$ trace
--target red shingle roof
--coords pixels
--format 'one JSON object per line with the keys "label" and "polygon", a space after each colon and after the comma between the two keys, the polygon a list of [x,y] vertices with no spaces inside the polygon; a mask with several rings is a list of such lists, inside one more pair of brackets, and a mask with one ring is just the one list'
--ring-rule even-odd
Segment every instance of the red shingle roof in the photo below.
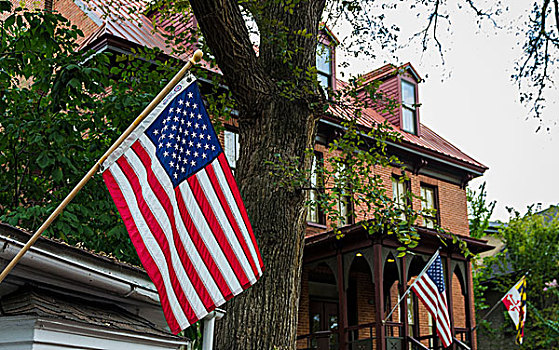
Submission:
{"label": "red shingle roof", "polygon": [[177,32],[184,31],[191,22],[189,19],[183,20],[185,15],[179,14],[168,20],[160,21],[157,18],[153,19],[147,16],[148,9],[145,1],[125,0],[118,0],[118,7],[110,0],[90,0],[85,3],[83,10],[94,22],[99,24],[99,27],[81,44],[81,48],[86,47],[102,37],[108,35],[123,39],[129,42],[143,47],[152,48],[158,48],[168,55],[185,60],[189,58],[186,54],[179,55],[173,54],[173,45],[166,42],[165,34],[169,34],[163,29],[170,25],[174,25]]}
{"label": "red shingle roof", "polygon": [[365,85],[373,81],[382,79],[396,73],[400,71],[407,70],[411,71],[413,75],[417,78],[418,81],[421,81],[422,79],[418,73],[412,65],[408,62],[408,63],[404,64],[399,67],[392,64],[387,64],[368,73],[362,75],[361,78],[364,86]]}
{"label": "red shingle roof", "polygon": [[[111,35],[145,47],[161,49],[166,54],[183,60],[187,59],[186,55],[177,56],[173,54],[173,49],[163,36],[166,25],[174,25],[176,30],[181,31],[186,29],[184,24],[180,24],[179,14],[171,19],[162,22],[154,29],[153,21],[147,15],[148,9],[145,1],[129,0],[117,0],[120,6],[115,6],[112,0],[88,0],[86,14],[97,23],[101,23],[98,29],[82,43],[82,47],[86,47],[104,35]],[[459,162],[465,163],[483,171],[488,168],[467,155],[423,124],[420,124],[421,132],[419,136],[404,132],[395,127],[393,128],[401,134],[403,144],[407,143],[431,151]],[[385,65],[362,76],[363,84],[376,80],[382,79],[396,73],[401,70],[409,70],[420,81],[421,77],[409,62],[399,67],[391,64]],[[360,117],[359,123],[366,127],[370,127],[377,123],[381,123],[386,120],[378,113],[372,109],[366,109]],[[352,117],[352,112],[339,106],[330,106],[328,112],[336,118],[344,119]],[[341,88],[347,87],[347,83],[338,80],[336,85]],[[204,68],[210,69],[209,64],[203,63]],[[220,73],[216,67],[212,71]],[[254,49],[258,54],[258,47]]]}
{"label": "red shingle roof", "polygon": [[[487,167],[466,154],[429,128],[423,124],[420,124],[420,136],[405,132],[394,126],[393,129],[400,134],[402,144],[410,144],[426,150],[434,152],[445,157],[448,157],[455,161],[479,168],[480,171],[485,171]],[[361,111],[358,121],[359,124],[367,128],[371,128],[376,124],[382,123],[386,121],[384,117],[370,107]],[[334,117],[341,119],[348,119],[352,118],[354,113],[349,108],[338,105],[331,105],[327,112]],[[347,83],[338,81],[339,86],[347,86]]]}

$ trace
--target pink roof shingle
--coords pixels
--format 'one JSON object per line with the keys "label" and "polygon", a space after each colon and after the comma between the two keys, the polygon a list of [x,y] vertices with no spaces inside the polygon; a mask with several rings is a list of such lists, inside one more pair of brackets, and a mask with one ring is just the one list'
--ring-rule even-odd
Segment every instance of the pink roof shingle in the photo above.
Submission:
{"label": "pink roof shingle", "polygon": [[[394,131],[398,132],[401,137],[402,144],[411,144],[420,148],[431,151],[449,158],[455,161],[479,168],[480,171],[485,171],[487,167],[466,154],[429,128],[423,124],[420,124],[421,131],[419,136],[403,131],[397,127],[393,126]],[[357,122],[366,128],[370,128],[377,124],[386,122],[386,119],[372,108],[367,108],[362,110]],[[327,112],[332,116],[339,119],[349,119],[354,117],[354,112],[348,106],[330,105]],[[338,81],[339,86],[347,86],[347,83]]]}

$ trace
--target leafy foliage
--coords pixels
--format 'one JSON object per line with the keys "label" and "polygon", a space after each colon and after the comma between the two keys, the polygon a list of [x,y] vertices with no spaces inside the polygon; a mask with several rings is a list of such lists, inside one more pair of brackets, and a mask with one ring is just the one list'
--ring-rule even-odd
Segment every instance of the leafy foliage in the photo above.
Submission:
{"label": "leafy foliage", "polygon": [[489,226],[490,218],[494,210],[497,201],[494,201],[487,203],[486,183],[485,182],[479,186],[478,191],[471,190],[470,188],[467,188],[467,197],[470,222],[469,227],[471,236],[475,238],[481,238],[486,235],[486,231]]}
{"label": "leafy foliage", "polygon": [[[158,52],[146,50],[135,52],[136,56],[118,56],[79,51],[76,41],[83,33],[59,14],[16,9],[2,22],[0,54],[0,88],[2,92],[0,100],[0,220],[4,222],[34,231],[54,209],[120,134],[164,85],[175,70],[171,63],[158,61]],[[81,191],[46,232],[48,236],[60,238],[72,244],[80,244],[97,251],[103,251],[123,260],[138,263],[137,257],[119,216],[100,176],[95,176]]]}
{"label": "leafy foliage", "polygon": [[[506,248],[501,252],[492,257],[485,258],[483,267],[487,283],[491,283],[491,289],[504,293],[508,291],[520,278],[524,273],[528,273],[527,282],[527,298],[529,307],[525,329],[525,339],[521,349],[532,349],[553,348],[558,346],[556,333],[552,330],[559,320],[557,306],[558,300],[555,290],[555,285],[550,289],[550,281],[559,276],[559,219],[553,206],[548,212],[534,213],[530,210],[524,215],[512,210],[512,217],[508,224],[501,229],[500,233]],[[508,331],[513,332],[514,326],[506,315]]]}
{"label": "leafy foliage", "polygon": [[[401,170],[400,182],[408,183],[407,167],[399,161],[397,157],[388,153],[388,142],[397,142],[402,138],[388,122],[376,123],[368,129],[361,124],[365,110],[374,106],[385,111],[391,111],[398,106],[398,102],[386,96],[378,89],[379,83],[373,83],[363,86],[361,79],[351,79],[346,88],[334,92],[330,91],[327,104],[350,112],[337,131],[336,136],[328,143],[323,158],[317,159],[316,167],[305,171],[297,159],[284,159],[279,153],[270,163],[270,173],[275,175],[277,185],[292,190],[305,190],[307,194],[306,208],[316,208],[336,232],[339,239],[344,235],[340,229],[351,219],[361,224],[370,235],[379,234],[395,235],[400,242],[398,258],[405,255],[408,250],[417,247],[420,242],[420,236],[417,230],[417,224],[422,216],[433,217],[437,214],[428,209],[415,210],[411,204],[413,200],[422,198],[408,190],[403,194],[403,198],[395,198],[391,189],[377,170],[378,168],[395,167]],[[455,235],[434,223],[438,233],[450,235],[454,244],[458,244],[466,256],[470,254],[464,242]],[[314,150],[307,149],[307,161],[311,161],[315,156]],[[316,184],[311,183],[314,175],[318,180]],[[446,241],[441,237],[441,245],[447,245]],[[311,191],[316,195],[310,196]]]}

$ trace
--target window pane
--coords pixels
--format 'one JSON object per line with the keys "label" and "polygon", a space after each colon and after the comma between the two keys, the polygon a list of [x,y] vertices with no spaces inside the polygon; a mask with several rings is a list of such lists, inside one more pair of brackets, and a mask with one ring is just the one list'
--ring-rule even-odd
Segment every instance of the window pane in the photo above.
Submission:
{"label": "window pane", "polygon": [[425,187],[421,187],[422,205],[422,209],[436,209],[434,203],[434,189]]}
{"label": "window pane", "polygon": [[341,197],[338,202],[339,206],[340,218],[340,225],[346,225],[349,223],[350,219],[350,201],[349,196],[341,196]]}
{"label": "window pane", "polygon": [[405,107],[402,108],[403,116],[403,124],[402,128],[403,130],[413,134],[416,134],[415,114],[415,110],[411,110]]}
{"label": "window pane", "polygon": [[328,95],[328,88],[330,88],[330,76],[324,75],[325,74],[318,73],[317,77],[320,85],[323,89],[326,95],[327,97]]}
{"label": "window pane", "polygon": [[230,166],[234,170],[236,167],[236,163],[238,159],[239,155],[239,150],[240,146],[239,141],[238,134],[229,130],[225,130],[224,135],[224,149],[226,157]]}
{"label": "window pane", "polygon": [[402,80],[402,104],[406,105],[412,108],[415,108],[415,85],[412,84],[406,81]]}
{"label": "window pane", "polygon": [[437,206],[435,202],[435,189],[428,187],[421,187],[422,206],[422,210],[428,210],[432,212],[424,214],[424,226],[428,228],[434,228],[435,220],[435,211],[437,210]]}
{"label": "window pane", "polygon": [[[396,178],[392,178],[393,198],[397,208],[404,210],[406,206],[406,191],[407,191],[405,182],[400,181]],[[402,212],[399,219],[406,220],[406,216],[405,212]]]}
{"label": "window pane", "polygon": [[[407,297],[408,315],[408,323],[410,326],[414,324],[414,311],[413,300],[413,296],[410,292]],[[413,332],[410,332],[410,334],[413,334]]]}
{"label": "window pane", "polygon": [[319,313],[316,313],[311,316],[311,333],[313,333],[317,332],[321,330],[321,322],[320,318],[321,318]]}
{"label": "window pane", "polygon": [[310,187],[314,189],[308,191],[308,200],[311,202],[307,210],[307,221],[317,223],[319,222],[319,218],[318,203],[316,203],[317,198],[318,198],[316,189],[318,186],[317,161],[316,156],[314,156],[311,167],[310,182]]}
{"label": "window pane", "polygon": [[323,73],[329,76],[332,74],[331,63],[331,52],[330,48],[324,45],[319,44],[317,48],[316,65],[318,72]]}
{"label": "window pane", "polygon": [[393,199],[395,201],[398,203],[399,203],[399,197],[398,186],[399,184],[398,179],[394,178],[392,178]]}

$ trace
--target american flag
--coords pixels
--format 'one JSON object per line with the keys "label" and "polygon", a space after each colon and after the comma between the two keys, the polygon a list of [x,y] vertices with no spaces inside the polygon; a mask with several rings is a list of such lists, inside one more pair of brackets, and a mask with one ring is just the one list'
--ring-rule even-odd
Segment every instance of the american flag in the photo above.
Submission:
{"label": "american flag", "polygon": [[424,273],[417,278],[411,288],[423,303],[436,323],[436,331],[445,348],[452,344],[452,335],[446,295],[442,261],[437,251],[436,256]]}
{"label": "american flag", "polygon": [[170,328],[175,334],[201,319],[214,309],[255,283],[262,274],[263,264],[247,214],[234,178],[204,105],[195,79],[189,74],[156,107],[102,165],[104,179],[123,220],[144,267],[157,288],[164,313]]}

